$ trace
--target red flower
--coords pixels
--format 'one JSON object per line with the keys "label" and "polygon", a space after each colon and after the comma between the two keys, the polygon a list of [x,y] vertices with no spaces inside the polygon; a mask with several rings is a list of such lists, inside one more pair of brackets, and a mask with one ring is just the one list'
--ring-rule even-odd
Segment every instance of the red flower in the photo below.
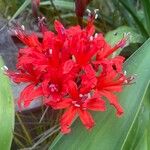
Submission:
{"label": "red flower", "polygon": [[27,85],[20,95],[18,102],[19,107],[28,107],[35,98],[42,96],[44,105],[48,105],[54,109],[66,109],[60,120],[61,131],[64,133],[70,132],[70,126],[77,115],[88,130],[94,126],[94,121],[89,111],[91,110],[96,111],[106,111],[105,101],[101,98],[106,97],[112,105],[116,108],[118,117],[123,113],[123,109],[119,103],[117,98],[116,93],[121,92],[124,84],[131,81],[123,73],[122,65],[123,66],[124,57],[118,56],[111,58],[110,55],[125,44],[126,38],[120,41],[117,45],[112,48],[110,46],[105,40],[102,34],[94,34],[95,30],[93,23],[96,12],[95,12],[89,16],[88,22],[86,27],[82,29],[80,26],[71,27],[67,29],[58,21],[55,21],[54,25],[57,33],[53,33],[46,28],[41,20],[40,24],[43,35],[43,40],[39,41],[35,33],[28,35],[23,29],[25,28],[17,28],[16,33],[18,37],[26,46],[25,48],[19,50],[17,66],[17,72],[7,71],[8,76],[16,83],[26,83]]}
{"label": "red flower", "polygon": [[91,95],[90,93],[84,94],[84,95],[80,93],[75,82],[71,81],[68,84],[68,91],[70,95],[70,98],[63,98],[60,102],[54,103],[50,103],[51,106],[55,109],[62,109],[67,108],[66,112],[63,115],[60,120],[61,129],[63,133],[67,133],[70,132],[70,127],[73,120],[74,120],[76,116],[77,114],[80,118],[80,119],[87,129],[89,129],[93,127],[94,125],[94,121],[91,115],[88,111],[88,110],[99,111],[105,111],[105,102],[97,95],[95,95],[91,97]]}
{"label": "red flower", "polygon": [[106,41],[102,49],[98,52],[97,57],[97,61],[100,61],[106,58],[112,54],[114,54],[112,53],[118,50],[118,49],[124,47],[126,43],[127,38],[123,38],[121,41],[112,48],[110,46]]}
{"label": "red flower", "polygon": [[33,70],[33,66],[31,65],[27,65],[25,66],[24,67],[25,70],[21,70],[20,68],[19,72],[15,72],[9,71],[6,72],[7,74],[14,82],[19,83],[24,82],[29,84],[23,89],[23,90],[20,95],[19,99],[18,100],[18,104],[20,111],[22,107],[28,107],[32,101],[34,99],[43,95],[43,92],[41,86],[39,85],[41,76],[42,76],[41,71],[40,73],[37,71]]}
{"label": "red flower", "polygon": [[109,101],[111,105],[112,105],[116,108],[117,112],[117,116],[118,116],[122,115],[123,111],[123,109],[120,105],[117,99],[117,96],[115,96],[116,91],[117,92],[121,92],[123,87],[123,86],[127,80],[124,74],[119,74],[115,72],[117,71],[111,70],[112,71],[108,72],[103,71],[100,75],[101,76],[97,77],[97,83],[96,87],[97,93],[101,95],[102,96],[106,97]]}

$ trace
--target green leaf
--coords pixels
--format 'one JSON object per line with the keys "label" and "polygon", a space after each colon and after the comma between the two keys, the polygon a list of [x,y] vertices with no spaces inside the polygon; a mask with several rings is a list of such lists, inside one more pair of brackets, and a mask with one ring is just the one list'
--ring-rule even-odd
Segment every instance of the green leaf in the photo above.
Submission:
{"label": "green leaf", "polygon": [[77,150],[75,149],[82,150],[118,150],[123,149],[124,146],[127,140],[129,134],[135,121],[141,107],[143,100],[144,95],[146,90],[148,86],[150,75],[150,68],[149,64],[150,56],[150,39],[144,43],[125,63],[124,66],[124,70],[126,70],[128,75],[132,75],[137,74],[136,83],[125,87],[123,92],[119,94],[119,98],[120,102],[123,107],[125,112],[123,116],[124,117],[118,118],[115,116],[114,108],[113,110],[112,107],[108,107],[108,109],[106,112],[102,113],[101,112],[93,113],[96,122],[96,126],[94,127],[92,131],[88,131],[83,127],[78,118],[72,126],[72,131],[71,133],[67,135],[63,135],[60,139],[58,139],[61,135],[57,138],[56,139],[49,149],[58,150],[66,149],[73,150]]}
{"label": "green leaf", "polygon": [[138,26],[140,30],[142,35],[146,38],[150,37],[149,36],[148,32],[145,28],[143,23],[142,23],[138,17],[136,12],[133,6],[131,8],[131,5],[127,2],[123,0],[119,0],[119,1],[130,14],[133,18],[137,26]]}
{"label": "green leaf", "polygon": [[[0,149],[3,150],[8,150],[10,149],[13,135],[14,127],[14,102],[8,78],[7,77],[2,70],[1,68],[0,71],[0,131]],[[4,65],[1,58],[0,59],[0,68]]]}
{"label": "green leaf", "polygon": [[148,146],[150,148],[148,145],[149,142],[147,141],[150,139],[150,135],[148,131],[150,131],[150,84],[148,88],[148,89],[144,97],[143,103],[141,107],[140,111],[137,118],[136,117],[136,121],[135,121],[131,131],[127,140],[124,146],[124,150],[131,150],[136,149],[136,150],[140,149],[142,150],[146,149],[148,150]]}
{"label": "green leaf", "polygon": [[[137,33],[137,31],[130,27],[126,26],[121,26],[114,30],[109,32],[105,35],[106,41],[112,46],[113,46],[119,42],[124,36],[125,34],[129,33],[128,37],[130,38],[127,41],[126,46],[130,45],[128,44],[143,43],[145,39],[142,35],[141,35]],[[119,54],[122,50],[121,47],[119,50],[113,53],[113,56],[115,56]]]}
{"label": "green leaf", "polygon": [[[74,9],[74,2],[64,1],[60,0],[62,1],[58,0],[56,0],[52,2],[56,5],[54,6],[60,7],[64,9],[72,9],[70,10]],[[49,0],[47,1],[41,2],[40,5],[51,5],[51,4]]]}
{"label": "green leaf", "polygon": [[24,11],[26,8],[31,2],[31,0],[25,0],[25,1],[15,13],[9,21],[10,22],[14,20],[19,14],[20,16],[20,13]]}
{"label": "green leaf", "polygon": [[142,1],[144,12],[145,16],[144,14],[146,23],[147,30],[149,33],[150,36],[150,30],[149,32],[150,26],[150,9],[149,8],[150,4],[150,0],[142,0]]}

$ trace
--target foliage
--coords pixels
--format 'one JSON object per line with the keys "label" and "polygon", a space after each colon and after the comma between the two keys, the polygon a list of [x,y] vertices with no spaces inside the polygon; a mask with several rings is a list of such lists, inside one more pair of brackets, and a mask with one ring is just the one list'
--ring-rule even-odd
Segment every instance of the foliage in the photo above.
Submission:
{"label": "foliage", "polygon": [[14,105],[13,96],[12,96],[10,84],[8,78],[4,75],[3,68],[4,63],[2,62],[2,58],[0,57],[0,89],[0,127],[1,131],[0,136],[0,148],[4,150],[8,150],[10,149],[13,136],[14,124]]}
{"label": "foliage", "polygon": [[[35,110],[28,112],[17,113],[16,118],[16,122],[14,136],[14,143],[12,148],[23,148],[28,147],[45,149],[50,145],[55,149],[77,148],[82,150],[86,148],[97,149],[100,143],[102,149],[119,149],[122,147],[123,150],[132,149],[148,150],[150,147],[149,143],[150,139],[150,110],[149,97],[150,89],[146,90],[147,84],[149,80],[149,71],[148,64],[150,55],[149,50],[149,40],[126,61],[125,65],[128,75],[137,74],[136,83],[125,88],[125,92],[120,95],[122,106],[126,108],[126,113],[123,118],[116,119],[112,110],[104,115],[102,114],[96,115],[95,118],[98,122],[95,129],[89,133],[83,129],[78,121],[73,124],[74,128],[73,133],[62,138],[60,134],[55,140],[52,145],[51,144],[58,132],[59,128],[57,127],[58,119],[54,120],[54,115],[58,116],[61,114],[56,114],[50,110],[46,112],[46,115],[43,115],[45,112],[43,108],[38,109],[38,112]],[[99,9],[99,16],[95,23],[96,25],[96,31],[106,33],[106,40],[112,45],[123,37],[124,33],[130,32],[131,37],[128,44],[129,46],[123,49],[124,52],[130,57],[131,52],[146,40],[150,35],[150,0],[93,0],[88,7],[90,9]],[[1,123],[0,146],[1,149],[9,149],[11,143],[14,120],[14,110],[12,102],[12,96],[7,79],[3,75],[2,71],[0,69],[0,96],[3,98],[0,98],[1,105],[0,114]],[[52,29],[52,22],[56,19],[62,20],[65,26],[77,24],[77,20],[75,17],[74,4],[74,0],[41,0],[40,8],[40,12],[46,16],[48,24]],[[4,0],[0,0],[0,16],[10,19],[10,22],[23,16],[25,11],[29,14],[31,14],[31,0],[16,0],[12,1]],[[33,18],[29,17],[29,21],[33,21],[35,27],[35,22]],[[44,117],[43,121],[39,123],[41,116]],[[22,23],[23,24],[28,21],[24,18]],[[122,48],[118,53],[122,52]],[[86,23],[85,19],[83,23]],[[6,148],[2,147],[6,145]]]}

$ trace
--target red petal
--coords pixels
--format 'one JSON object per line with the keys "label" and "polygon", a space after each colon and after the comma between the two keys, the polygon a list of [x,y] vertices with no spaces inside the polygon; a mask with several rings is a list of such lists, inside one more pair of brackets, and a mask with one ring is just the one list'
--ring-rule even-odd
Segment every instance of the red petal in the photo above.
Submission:
{"label": "red petal", "polygon": [[72,105],[62,116],[60,120],[61,130],[64,134],[67,133],[71,132],[70,131],[70,127],[74,118],[75,118],[76,112],[76,110]]}
{"label": "red petal", "polygon": [[68,84],[68,91],[71,96],[73,99],[77,99],[79,96],[78,89],[76,83],[72,81],[69,81]]}
{"label": "red petal", "polygon": [[54,35],[54,33],[50,31],[46,31],[48,32],[44,32],[44,34],[42,44],[45,49],[47,48],[51,49],[49,48],[51,47],[53,43],[52,42]]}
{"label": "red petal", "polygon": [[69,73],[74,66],[75,63],[71,60],[69,60],[65,62],[63,68],[63,74],[65,74]]}
{"label": "red petal", "polygon": [[115,85],[113,86],[109,86],[104,88],[104,90],[105,90],[113,92],[121,92],[122,90],[122,85]]}
{"label": "red petal", "polygon": [[24,107],[28,107],[32,101],[34,99],[40,96],[42,96],[42,92],[43,94],[41,87],[36,88],[34,84],[31,84],[29,85],[22,91],[19,99],[18,100],[18,105],[21,110],[22,105],[22,103]]}
{"label": "red petal", "polygon": [[97,82],[96,73],[92,66],[93,65],[88,64],[90,65],[86,65],[83,69],[85,73],[86,74],[82,76],[82,81],[81,85],[82,85],[81,89],[81,93],[86,93],[90,91],[88,90],[90,90],[96,86]]}
{"label": "red petal", "polygon": [[32,75],[22,73],[18,73],[10,71],[7,71],[6,73],[15,83],[26,82],[30,82],[34,81],[33,77],[30,76]]}
{"label": "red petal", "polygon": [[79,116],[80,118],[85,127],[88,129],[92,128],[94,125],[95,124],[93,119],[90,113],[86,111],[78,109],[80,110],[78,110]]}
{"label": "red petal", "polygon": [[56,30],[58,34],[63,35],[65,33],[65,29],[63,25],[57,20],[56,19],[54,23],[55,29]]}
{"label": "red petal", "polygon": [[67,98],[63,98],[62,100],[57,102],[51,101],[50,101],[46,104],[50,105],[53,109],[63,109],[69,107],[72,103],[71,104],[72,100],[73,99]]}
{"label": "red petal", "polygon": [[112,93],[108,91],[100,91],[100,95],[101,94],[107,98],[110,102],[110,104],[114,106],[116,108],[117,112],[117,114],[115,115],[120,116],[123,114],[123,111],[124,113],[123,109],[119,103],[116,96]]}
{"label": "red petal", "polygon": [[105,105],[105,101],[99,98],[100,99],[96,98],[92,98],[94,99],[89,99],[88,103],[87,104],[87,108],[94,111],[105,111],[106,109]]}

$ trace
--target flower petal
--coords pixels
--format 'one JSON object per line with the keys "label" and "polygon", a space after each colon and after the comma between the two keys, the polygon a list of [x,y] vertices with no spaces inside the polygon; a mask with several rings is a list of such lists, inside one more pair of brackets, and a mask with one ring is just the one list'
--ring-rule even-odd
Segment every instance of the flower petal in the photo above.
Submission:
{"label": "flower petal", "polygon": [[106,110],[105,101],[99,98],[92,98],[91,100],[90,98],[87,104],[87,108],[94,111],[105,111]]}
{"label": "flower petal", "polygon": [[60,119],[61,130],[63,134],[64,133],[65,134],[70,132],[71,131],[70,127],[72,122],[75,117],[76,113],[76,110],[72,105],[62,116]]}
{"label": "flower petal", "polygon": [[34,84],[31,84],[29,85],[22,91],[18,100],[18,106],[20,110],[23,104],[24,107],[28,107],[32,101],[34,99],[40,96],[42,96],[43,92],[42,93],[42,88],[40,87],[36,88]]}
{"label": "flower petal", "polygon": [[69,107],[72,103],[71,104],[72,100],[73,99],[67,98],[63,98],[62,100],[58,101],[50,101],[46,104],[50,105],[53,109],[63,109]]}
{"label": "flower petal", "polygon": [[63,68],[63,74],[65,74],[69,73],[74,66],[75,63],[71,60],[69,60],[65,62]]}
{"label": "flower petal", "polygon": [[24,82],[30,82],[35,80],[28,74],[22,73],[18,73],[11,71],[7,71],[6,73],[13,81],[13,82],[17,83]]}
{"label": "flower petal", "polygon": [[79,96],[79,95],[76,83],[73,81],[69,81],[68,84],[68,91],[71,96],[73,99],[77,99]]}
{"label": "flower petal", "polygon": [[100,94],[104,96],[109,100],[110,104],[114,106],[116,108],[117,112],[117,114],[116,114],[118,117],[122,115],[124,111],[123,110],[123,109],[119,103],[116,96],[112,93],[108,91],[100,91]]}
{"label": "flower petal", "polygon": [[63,35],[65,33],[65,29],[63,25],[57,20],[56,19],[54,23],[55,29],[56,30],[58,34]]}
{"label": "flower petal", "polygon": [[82,110],[78,109],[79,116],[82,122],[87,129],[89,129],[93,127],[95,123],[90,113],[85,110]]}
{"label": "flower petal", "polygon": [[82,81],[81,84],[82,86],[80,90],[82,93],[86,93],[90,91],[88,90],[90,90],[95,87],[95,86],[97,82],[96,73],[92,66],[93,65],[88,64],[90,65],[85,65],[87,66],[83,67],[83,69],[85,73],[82,77]]}

